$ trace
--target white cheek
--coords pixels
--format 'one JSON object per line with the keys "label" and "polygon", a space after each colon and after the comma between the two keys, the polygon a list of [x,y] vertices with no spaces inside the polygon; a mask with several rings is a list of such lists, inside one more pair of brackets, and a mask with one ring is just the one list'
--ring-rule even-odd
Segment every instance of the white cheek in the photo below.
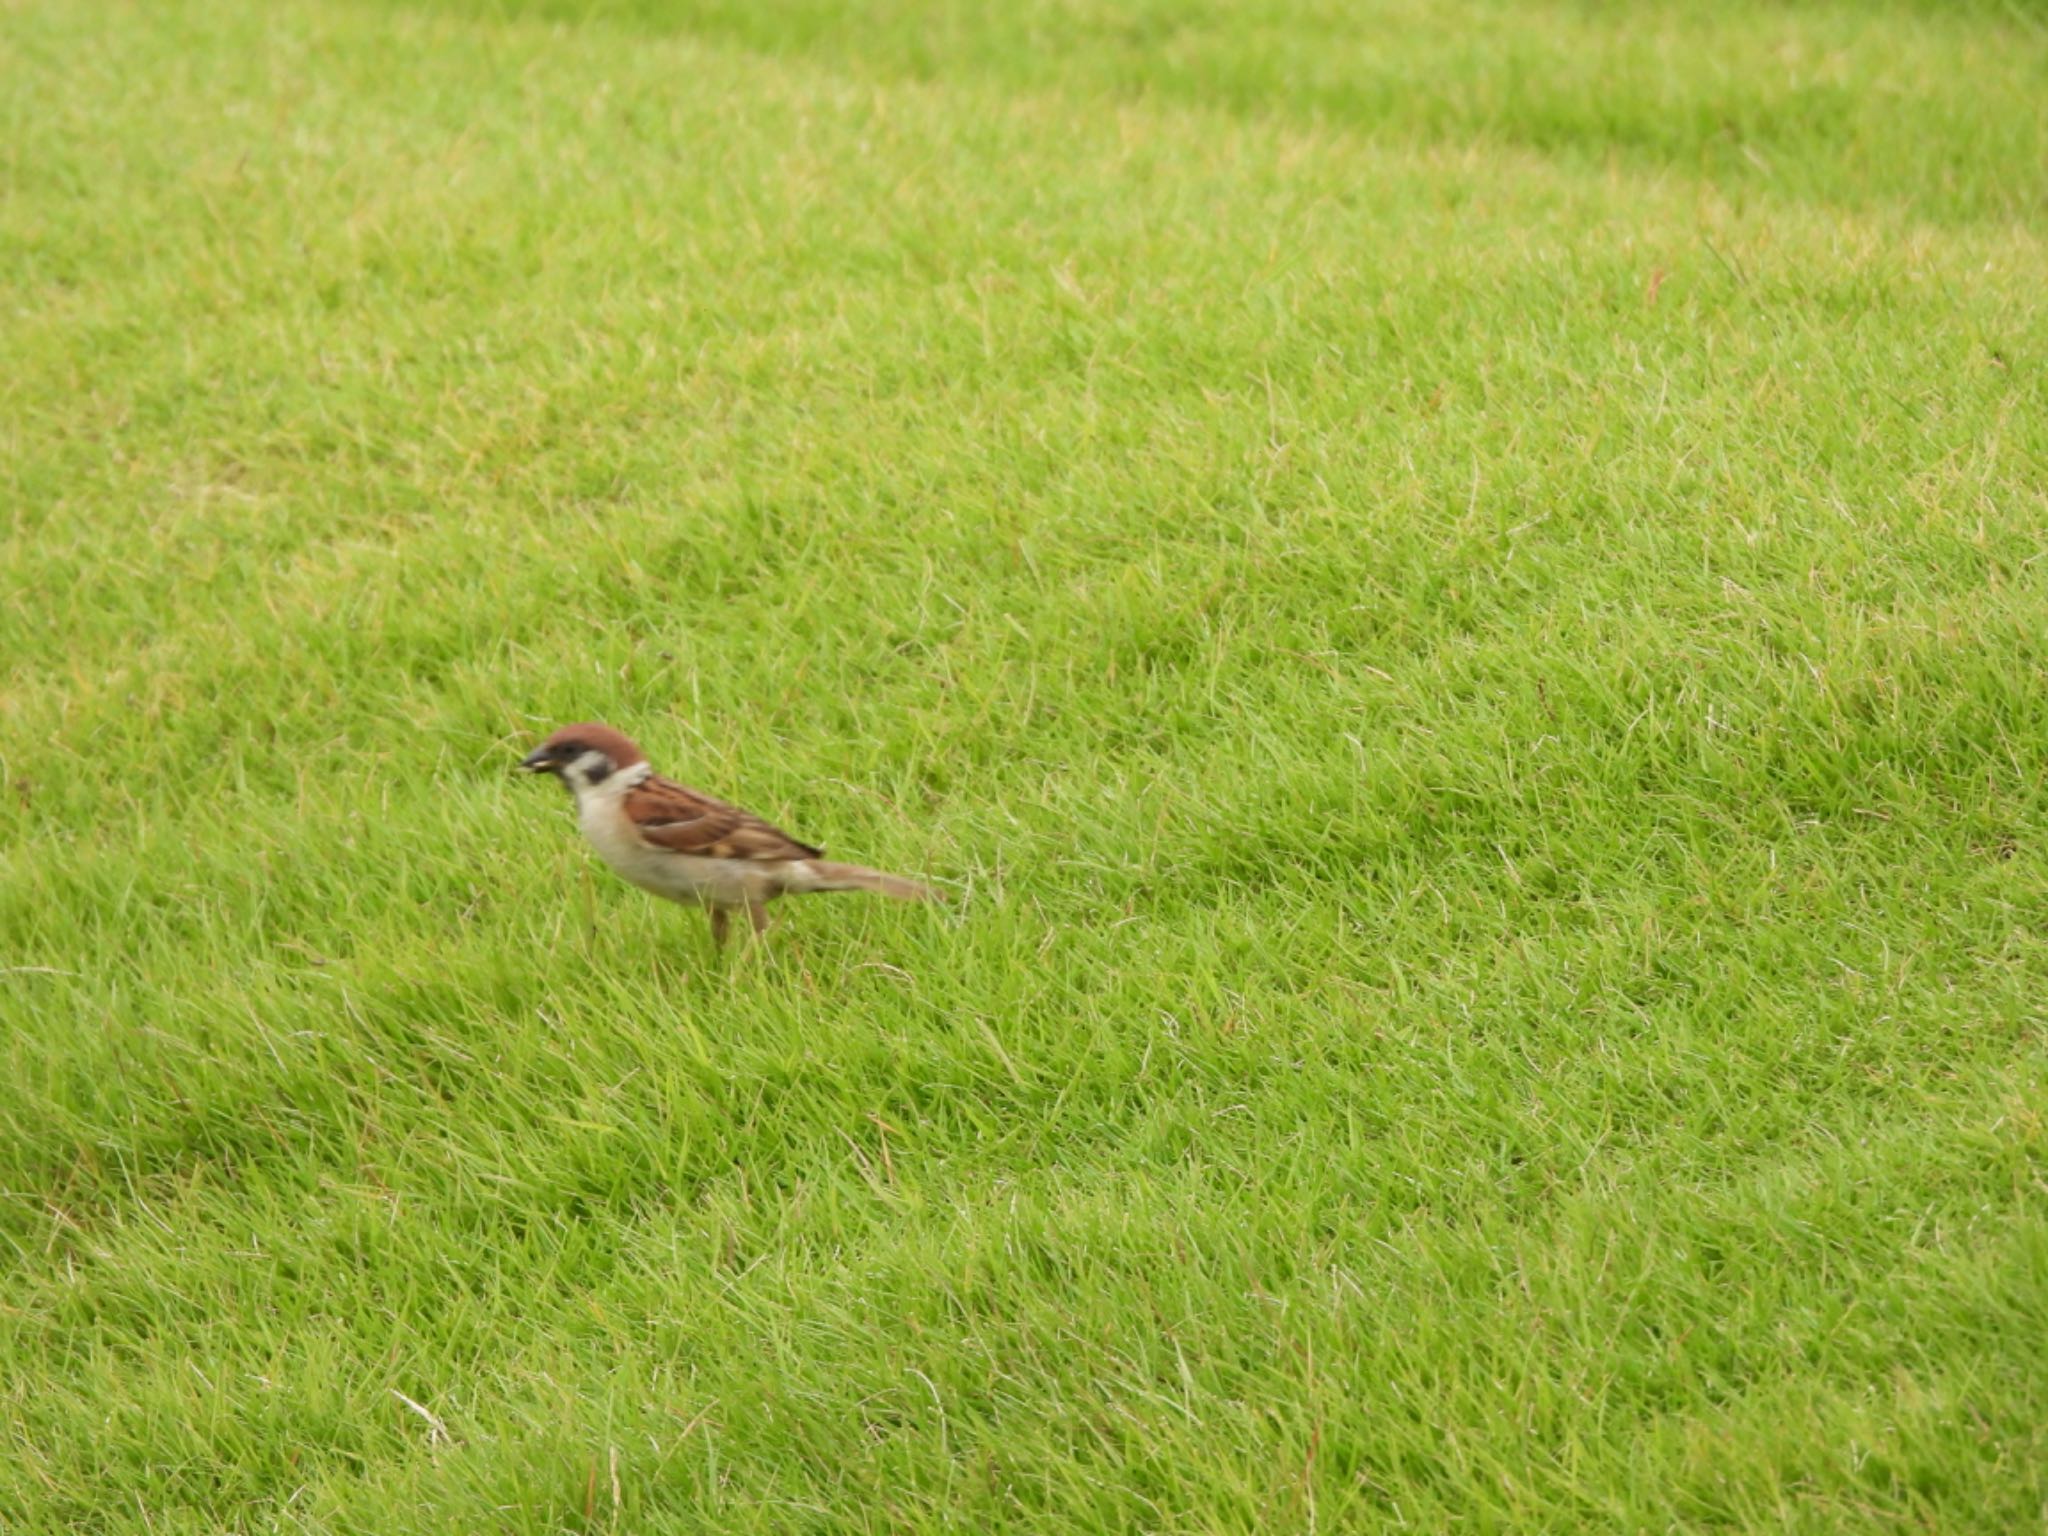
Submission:
{"label": "white cheek", "polygon": [[580,789],[588,789],[608,776],[611,762],[604,754],[591,750],[581,754],[566,767],[565,775],[574,786]]}

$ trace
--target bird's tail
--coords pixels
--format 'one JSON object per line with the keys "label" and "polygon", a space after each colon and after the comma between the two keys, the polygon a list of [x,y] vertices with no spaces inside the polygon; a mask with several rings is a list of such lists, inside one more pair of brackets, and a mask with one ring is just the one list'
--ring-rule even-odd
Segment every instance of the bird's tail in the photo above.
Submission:
{"label": "bird's tail", "polygon": [[806,862],[814,881],[801,888],[810,891],[868,891],[898,900],[933,901],[940,899],[939,892],[914,880],[853,864],[813,859]]}

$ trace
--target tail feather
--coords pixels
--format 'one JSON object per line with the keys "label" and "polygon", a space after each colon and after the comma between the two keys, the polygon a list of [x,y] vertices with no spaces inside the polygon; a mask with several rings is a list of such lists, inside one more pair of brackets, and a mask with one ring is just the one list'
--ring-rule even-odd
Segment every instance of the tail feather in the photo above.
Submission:
{"label": "tail feather", "polygon": [[816,859],[805,861],[814,881],[801,888],[810,891],[868,891],[898,900],[933,901],[940,899],[939,892],[914,880],[859,865]]}

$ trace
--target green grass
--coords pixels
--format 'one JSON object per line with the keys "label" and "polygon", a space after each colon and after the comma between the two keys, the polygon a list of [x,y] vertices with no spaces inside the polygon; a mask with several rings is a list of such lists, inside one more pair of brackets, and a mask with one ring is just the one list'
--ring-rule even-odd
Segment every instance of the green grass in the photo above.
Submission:
{"label": "green grass", "polygon": [[[0,1518],[5,1531],[2038,1531],[2048,1505],[2048,27],[2034,6],[1091,0],[613,4],[32,0],[0,7]],[[954,882],[951,912],[840,898],[790,905],[768,950],[720,960],[696,915],[656,905],[593,867],[558,792],[508,771],[550,725],[593,716],[628,729],[670,770],[849,856]]]}

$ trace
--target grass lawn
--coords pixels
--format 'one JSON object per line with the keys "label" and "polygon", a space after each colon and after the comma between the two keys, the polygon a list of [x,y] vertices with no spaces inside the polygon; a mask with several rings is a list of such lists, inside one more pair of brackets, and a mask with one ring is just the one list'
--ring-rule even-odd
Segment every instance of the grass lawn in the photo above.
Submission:
{"label": "grass lawn", "polygon": [[[12,1533],[2041,1531],[2048,1494],[2048,11],[2015,4],[1336,0],[598,0],[6,0],[0,29],[0,1529]],[[558,790],[509,771],[548,727],[594,717],[641,738],[660,767],[856,859],[949,882],[943,912],[848,897],[789,902],[766,948],[716,956],[700,916],[645,899],[594,863]]]}

